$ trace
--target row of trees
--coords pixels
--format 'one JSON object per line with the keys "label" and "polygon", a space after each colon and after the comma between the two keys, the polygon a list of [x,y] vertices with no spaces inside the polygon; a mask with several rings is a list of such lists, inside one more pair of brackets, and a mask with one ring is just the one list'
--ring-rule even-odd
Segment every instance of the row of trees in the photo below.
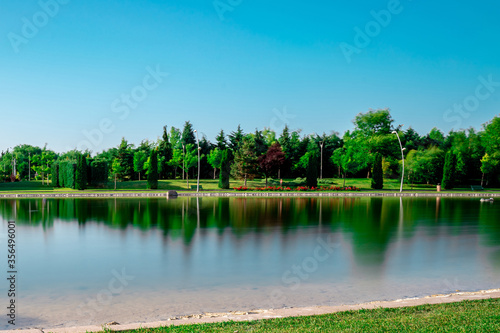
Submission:
{"label": "row of trees", "polygon": [[[2,152],[0,167],[4,181],[15,179],[21,180],[46,178],[55,172],[52,166],[67,163],[73,164],[75,169],[75,180],[79,158],[84,157],[87,170],[92,170],[92,163],[98,163],[103,171],[100,180],[96,182],[90,171],[86,172],[85,185],[95,185],[114,178],[120,181],[139,180],[147,177],[151,188],[156,188],[158,179],[185,179],[189,187],[189,179],[196,178],[199,155],[201,178],[219,178],[219,188],[229,188],[229,177],[246,180],[257,178],[276,178],[305,178],[308,186],[317,186],[317,179],[337,177],[345,180],[348,176],[372,178],[372,188],[383,188],[383,178],[398,178],[401,172],[401,152],[396,131],[401,139],[405,157],[405,182],[435,184],[442,182],[446,189],[457,185],[480,184],[489,185],[498,184],[500,172],[500,117],[495,117],[477,132],[473,129],[452,131],[446,135],[435,127],[423,137],[411,128],[405,130],[395,125],[388,109],[381,109],[358,114],[353,121],[354,129],[339,137],[337,133],[302,135],[300,130],[291,130],[286,126],[280,135],[269,129],[246,133],[239,127],[228,135],[222,129],[212,143],[204,136],[198,141],[192,125],[188,120],[182,129],[164,126],[162,136],[155,142],[144,140],[136,147],[123,138],[119,145],[92,156],[91,152],[70,151],[59,155],[47,149],[24,145],[17,146],[12,151]],[[69,186],[65,182],[60,186]]]}

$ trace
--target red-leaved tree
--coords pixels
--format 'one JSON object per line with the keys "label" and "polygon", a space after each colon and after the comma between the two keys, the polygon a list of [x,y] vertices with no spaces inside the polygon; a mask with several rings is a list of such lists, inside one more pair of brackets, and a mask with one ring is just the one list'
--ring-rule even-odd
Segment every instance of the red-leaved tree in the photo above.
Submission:
{"label": "red-leaved tree", "polygon": [[263,172],[265,176],[266,188],[268,185],[268,178],[273,172],[277,172],[278,169],[282,166],[285,161],[285,155],[282,149],[280,144],[276,142],[269,147],[266,153],[258,158],[258,163],[262,172]]}

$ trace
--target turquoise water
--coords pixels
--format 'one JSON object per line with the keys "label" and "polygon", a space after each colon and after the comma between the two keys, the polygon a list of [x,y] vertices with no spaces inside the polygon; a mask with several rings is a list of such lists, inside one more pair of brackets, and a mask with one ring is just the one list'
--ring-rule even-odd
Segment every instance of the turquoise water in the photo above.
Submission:
{"label": "turquoise water", "polygon": [[[16,220],[18,287],[18,327],[49,327],[103,323],[115,320],[121,323],[161,320],[177,315],[206,312],[320,305],[334,305],[423,296],[430,294],[500,288],[500,207],[498,203],[481,203],[478,199],[448,198],[238,198],[42,199],[0,200],[0,229],[3,251],[7,250],[7,220]],[[2,298],[6,299],[7,289],[6,283],[2,287]],[[10,328],[4,319],[3,328]],[[1,265],[7,270],[5,258]]]}

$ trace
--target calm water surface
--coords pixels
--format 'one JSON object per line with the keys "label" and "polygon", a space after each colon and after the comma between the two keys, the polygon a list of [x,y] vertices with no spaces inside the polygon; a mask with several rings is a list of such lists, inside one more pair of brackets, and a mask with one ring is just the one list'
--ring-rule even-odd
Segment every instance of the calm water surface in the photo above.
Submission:
{"label": "calm water surface", "polygon": [[[7,221],[16,220],[18,283],[17,328],[101,324],[114,320],[121,323],[163,320],[176,315],[207,312],[321,305],[338,305],[460,291],[500,288],[500,207],[499,203],[482,203],[477,199],[437,198],[360,198],[247,198],[43,199],[0,200],[1,243],[5,254]],[[2,283],[1,292],[6,305],[6,283]],[[8,328],[5,317],[0,327]],[[7,271],[5,258],[1,266]]]}

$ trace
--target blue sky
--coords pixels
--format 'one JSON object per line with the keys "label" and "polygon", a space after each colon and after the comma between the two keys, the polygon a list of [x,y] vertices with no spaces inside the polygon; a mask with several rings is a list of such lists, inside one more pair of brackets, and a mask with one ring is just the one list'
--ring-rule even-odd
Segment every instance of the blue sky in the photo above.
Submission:
{"label": "blue sky", "polygon": [[24,143],[48,147],[59,152],[75,148],[89,148],[95,152],[118,145],[122,136],[136,145],[143,139],[157,140],[164,125],[180,127],[189,119],[196,129],[212,141],[220,129],[230,132],[240,124],[246,132],[267,127],[281,133],[284,124],[305,134],[336,131],[342,134],[353,127],[352,120],[359,112],[389,107],[396,124],[414,127],[422,135],[435,126],[447,132],[453,128],[477,128],[500,113],[500,26],[498,2],[415,1],[332,1],[304,2],[227,0],[213,1],[125,1],[68,0],[12,1],[0,0],[0,110],[1,114],[0,151]]}

